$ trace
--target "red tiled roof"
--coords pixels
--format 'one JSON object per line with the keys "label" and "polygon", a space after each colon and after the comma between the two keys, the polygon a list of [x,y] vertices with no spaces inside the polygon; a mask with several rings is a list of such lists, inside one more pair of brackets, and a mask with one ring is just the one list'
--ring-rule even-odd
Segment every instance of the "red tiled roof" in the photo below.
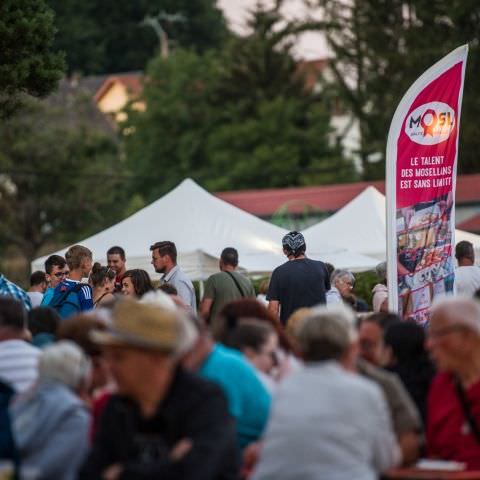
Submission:
{"label": "red tiled roof", "polygon": [[119,82],[125,86],[132,96],[136,96],[140,94],[143,88],[142,84],[143,74],[139,72],[131,72],[133,73],[113,74],[107,77],[94,96],[94,100],[97,102],[105,95],[114,83]]}
{"label": "red tiled roof", "polygon": [[457,203],[475,203],[480,201],[480,174],[472,174],[468,175],[459,175],[457,178],[456,199]]}
{"label": "red tiled roof", "polygon": [[297,67],[299,72],[305,76],[305,81],[307,90],[312,91],[316,85],[318,81],[319,76],[323,70],[327,67],[328,63],[328,58],[321,58],[323,59],[311,60],[304,60],[299,62]]}
{"label": "red tiled roof", "polygon": [[457,225],[457,228],[475,233],[480,233],[480,213],[471,217]]}
{"label": "red tiled roof", "polygon": [[[317,210],[330,212],[338,210],[369,186],[375,186],[381,193],[385,194],[385,186],[384,181],[375,181],[373,182],[361,182],[346,184],[291,188],[235,191],[215,193],[218,197],[246,211],[258,216],[270,216],[283,207],[287,206],[290,213],[304,213],[306,205]],[[472,175],[458,175],[457,182],[456,198],[458,204],[474,202],[480,202],[480,174]]]}

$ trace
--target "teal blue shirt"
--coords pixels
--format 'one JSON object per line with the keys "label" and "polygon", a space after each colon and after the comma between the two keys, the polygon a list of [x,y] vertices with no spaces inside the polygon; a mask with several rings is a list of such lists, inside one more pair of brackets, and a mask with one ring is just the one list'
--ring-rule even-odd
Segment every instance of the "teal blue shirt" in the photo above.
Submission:
{"label": "teal blue shirt", "polygon": [[41,306],[48,306],[50,302],[53,297],[55,289],[51,287],[48,287],[44,294],[43,298],[42,299]]}
{"label": "teal blue shirt", "polygon": [[214,348],[202,365],[199,371],[201,376],[218,384],[222,389],[227,398],[230,413],[236,419],[237,433],[237,439],[240,447],[243,448],[250,443],[259,439],[265,428],[268,419],[271,401],[271,396],[262,384],[253,367],[237,350],[231,349],[217,343]]}

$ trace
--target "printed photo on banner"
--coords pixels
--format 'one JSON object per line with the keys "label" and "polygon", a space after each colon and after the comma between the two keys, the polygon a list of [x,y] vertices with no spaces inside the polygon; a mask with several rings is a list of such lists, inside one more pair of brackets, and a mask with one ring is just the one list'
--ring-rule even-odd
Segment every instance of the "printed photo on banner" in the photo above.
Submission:
{"label": "printed photo on banner", "polygon": [[452,227],[451,216],[453,203],[451,194],[445,194],[434,200],[417,204],[397,210],[397,227],[403,227],[397,234],[399,308],[404,317],[410,318],[420,323],[424,322],[427,316],[423,311],[431,305],[433,297],[453,293],[453,285],[454,265],[452,259]]}

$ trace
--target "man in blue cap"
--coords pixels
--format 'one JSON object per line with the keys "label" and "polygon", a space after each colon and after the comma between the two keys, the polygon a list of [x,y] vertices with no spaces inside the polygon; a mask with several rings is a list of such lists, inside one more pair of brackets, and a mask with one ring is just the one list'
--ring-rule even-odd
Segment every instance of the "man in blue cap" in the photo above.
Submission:
{"label": "man in blue cap", "polygon": [[306,248],[305,239],[301,233],[293,231],[285,235],[282,240],[283,251],[289,260],[275,269],[272,274],[267,297],[269,302],[268,309],[276,316],[280,315],[281,322],[285,325],[290,315],[298,309],[304,307],[309,307],[326,303],[326,293],[330,288],[330,281],[326,266],[323,262],[310,259],[305,256]]}

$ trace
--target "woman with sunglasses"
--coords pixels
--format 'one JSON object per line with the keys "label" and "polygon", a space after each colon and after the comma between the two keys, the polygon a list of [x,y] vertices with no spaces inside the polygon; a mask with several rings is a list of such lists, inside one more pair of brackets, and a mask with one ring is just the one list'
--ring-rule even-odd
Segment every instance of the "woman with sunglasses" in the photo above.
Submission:
{"label": "woman with sunglasses", "polygon": [[103,266],[99,263],[95,263],[92,268],[89,282],[93,290],[93,303],[96,308],[103,305],[111,303],[116,299],[113,293],[115,290],[115,285],[116,273],[113,269]]}

